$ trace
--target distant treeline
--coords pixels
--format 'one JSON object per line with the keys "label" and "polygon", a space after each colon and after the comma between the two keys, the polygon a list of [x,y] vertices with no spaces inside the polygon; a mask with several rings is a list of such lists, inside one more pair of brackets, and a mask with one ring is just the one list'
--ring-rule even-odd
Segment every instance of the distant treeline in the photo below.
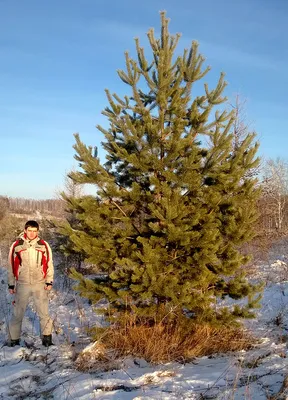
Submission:
{"label": "distant treeline", "polygon": [[62,200],[58,199],[51,199],[39,200],[22,198],[16,197],[17,198],[12,197],[0,196],[0,204],[1,208],[7,209],[11,212],[20,214],[30,212],[35,212],[37,211],[41,213],[59,215],[63,214],[64,204]]}
{"label": "distant treeline", "polygon": [[[288,195],[273,195],[269,194],[262,195],[258,203],[259,216],[257,226],[257,230],[271,232],[275,231],[280,232],[288,232]],[[14,214],[35,214],[39,213],[45,215],[51,215],[57,217],[63,217],[65,214],[65,202],[60,199],[51,199],[39,200],[14,197],[0,196],[0,220],[7,211]]]}

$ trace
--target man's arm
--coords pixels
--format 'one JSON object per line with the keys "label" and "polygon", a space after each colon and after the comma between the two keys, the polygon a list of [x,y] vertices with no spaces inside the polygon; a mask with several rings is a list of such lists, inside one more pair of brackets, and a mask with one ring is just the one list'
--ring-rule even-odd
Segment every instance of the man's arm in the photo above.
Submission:
{"label": "man's arm", "polygon": [[7,266],[8,274],[8,285],[9,293],[11,294],[15,293],[15,278],[13,272],[12,264],[13,260],[12,259],[13,255],[12,254],[14,246],[15,241],[11,246],[9,251],[8,262],[8,268]]}
{"label": "man's arm", "polygon": [[51,290],[52,288],[54,276],[54,272],[53,257],[52,251],[50,245],[46,242],[47,249],[49,254],[48,255],[48,261],[46,279],[45,281],[46,285],[45,289],[47,290]]}

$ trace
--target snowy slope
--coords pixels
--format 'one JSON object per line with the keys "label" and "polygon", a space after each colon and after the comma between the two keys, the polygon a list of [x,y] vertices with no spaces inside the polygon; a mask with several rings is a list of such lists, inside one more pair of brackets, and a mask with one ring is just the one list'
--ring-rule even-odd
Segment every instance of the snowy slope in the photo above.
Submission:
{"label": "snowy slope", "polygon": [[[50,308],[55,321],[55,329],[58,333],[53,335],[54,346],[46,349],[41,346],[38,321],[33,311],[33,305],[27,310],[23,324],[23,333],[20,347],[10,348],[4,345],[12,298],[8,293],[6,282],[6,270],[0,268],[0,329],[0,399],[53,399],[62,400],[75,399],[84,400],[97,399],[106,400],[157,399],[161,400],[200,399],[266,399],[279,391],[288,372],[287,346],[288,334],[288,291],[287,266],[283,259],[258,268],[258,276],[264,279],[267,283],[261,307],[255,320],[247,321],[247,326],[261,339],[261,343],[257,348],[250,351],[212,357],[202,357],[189,364],[184,365],[173,363],[155,367],[139,359],[128,358],[118,361],[116,369],[104,372],[100,370],[89,373],[79,372],[75,367],[75,360],[79,351],[90,344],[85,329],[96,324],[101,326],[105,321],[94,313],[92,308],[85,300],[78,297],[62,281],[51,295]],[[288,400],[288,389],[282,388],[285,393],[274,398]]]}

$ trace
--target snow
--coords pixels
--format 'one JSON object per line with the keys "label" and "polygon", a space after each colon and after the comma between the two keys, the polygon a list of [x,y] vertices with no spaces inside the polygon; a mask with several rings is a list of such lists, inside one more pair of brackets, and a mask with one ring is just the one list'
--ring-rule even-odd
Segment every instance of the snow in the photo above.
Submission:
{"label": "snow", "polygon": [[[55,345],[47,349],[42,347],[39,335],[39,323],[34,313],[32,303],[25,314],[22,330],[21,346],[10,348],[5,345],[7,324],[13,298],[8,294],[5,268],[0,269],[0,347],[0,399],[48,399],[67,400],[71,399],[88,400],[92,399],[111,400],[136,400],[153,399],[157,400],[208,399],[245,399],[264,400],[279,392],[288,373],[288,271],[285,254],[281,248],[281,256],[268,263],[258,266],[255,277],[266,282],[261,308],[257,312],[257,318],[247,321],[246,325],[260,341],[259,345],[251,350],[198,358],[186,365],[174,363],[159,365],[149,365],[145,360],[129,357],[116,361],[113,370],[95,369],[85,373],[77,370],[75,362],[80,350],[90,351],[94,346],[87,335],[87,328],[97,325],[102,327],[105,323],[101,315],[97,315],[85,299],[80,298],[59,279],[58,285],[50,295],[50,308],[54,321],[53,341]],[[283,388],[282,393],[276,399],[288,399],[288,389]]]}

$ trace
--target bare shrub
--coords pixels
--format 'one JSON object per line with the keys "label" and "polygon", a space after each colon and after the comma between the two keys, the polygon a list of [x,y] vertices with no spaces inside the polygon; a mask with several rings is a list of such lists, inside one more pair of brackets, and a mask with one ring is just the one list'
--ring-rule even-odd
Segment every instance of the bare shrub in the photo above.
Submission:
{"label": "bare shrub", "polygon": [[9,200],[8,198],[4,196],[0,196],[0,221],[4,218],[7,213],[9,209]]}
{"label": "bare shrub", "polygon": [[259,231],[257,235],[250,242],[245,244],[241,247],[241,251],[251,257],[251,261],[244,265],[243,268],[247,274],[248,278],[254,275],[257,269],[257,265],[263,263],[270,264],[270,253],[272,249],[279,241],[287,236],[286,232],[281,232],[277,231],[271,232],[263,231]]}
{"label": "bare shrub", "polygon": [[0,231],[0,266],[4,266],[7,265],[8,256],[9,248],[12,243],[17,237],[20,232],[23,225],[22,221],[11,215],[7,213],[1,220],[1,225],[2,229]]}

